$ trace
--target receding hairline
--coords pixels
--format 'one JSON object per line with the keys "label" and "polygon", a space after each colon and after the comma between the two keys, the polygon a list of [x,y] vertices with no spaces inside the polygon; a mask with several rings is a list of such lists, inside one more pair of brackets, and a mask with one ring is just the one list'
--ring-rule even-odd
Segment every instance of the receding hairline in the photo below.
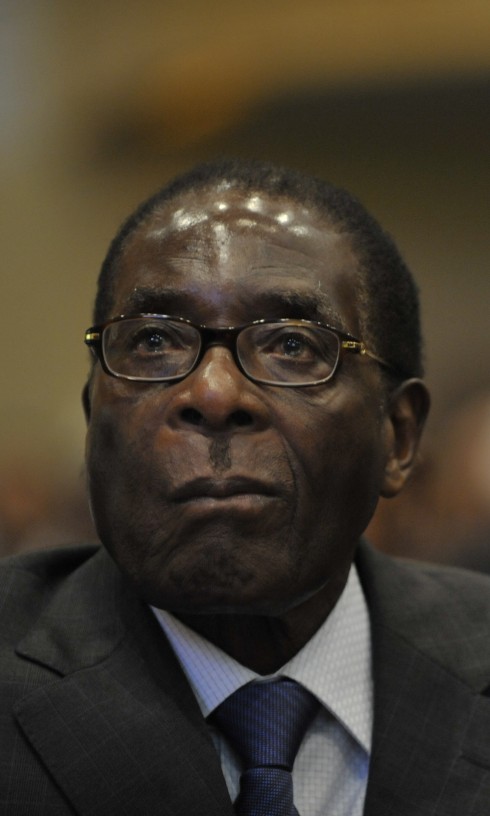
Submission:
{"label": "receding hairline", "polygon": [[[318,201],[313,200],[304,200],[291,193],[275,192],[264,188],[259,185],[252,187],[247,187],[239,180],[232,179],[229,183],[210,180],[206,183],[192,188],[187,188],[176,192],[170,197],[155,198],[152,206],[147,209],[141,219],[129,230],[120,244],[118,252],[114,259],[114,263],[120,258],[133,239],[143,231],[153,220],[177,213],[181,207],[183,211],[194,203],[198,205],[200,199],[215,192],[219,194],[235,191],[243,193],[243,200],[252,198],[256,195],[264,196],[278,203],[283,202],[303,208],[305,216],[312,215],[328,230],[343,236],[349,241],[350,232],[341,221],[335,218],[335,214],[322,207]],[[252,211],[254,216],[260,216],[260,212]],[[195,225],[190,221],[189,228]]]}

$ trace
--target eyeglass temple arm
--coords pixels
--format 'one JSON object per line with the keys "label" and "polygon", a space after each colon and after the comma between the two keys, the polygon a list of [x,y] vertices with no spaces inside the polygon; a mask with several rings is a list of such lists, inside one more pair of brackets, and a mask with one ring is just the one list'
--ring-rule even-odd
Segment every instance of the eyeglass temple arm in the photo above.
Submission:
{"label": "eyeglass temple arm", "polygon": [[374,353],[368,350],[363,341],[359,341],[345,340],[341,342],[341,348],[346,351],[348,351],[369,357],[383,366],[393,370],[393,367],[385,360]]}

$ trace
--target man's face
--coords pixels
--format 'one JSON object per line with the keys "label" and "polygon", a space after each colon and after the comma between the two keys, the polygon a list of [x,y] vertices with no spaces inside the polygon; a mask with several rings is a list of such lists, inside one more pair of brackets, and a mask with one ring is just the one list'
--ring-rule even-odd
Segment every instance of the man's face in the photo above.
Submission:
{"label": "man's face", "polygon": [[[208,349],[197,370],[176,383],[135,383],[110,377],[96,364],[91,383],[87,454],[92,507],[101,540],[144,598],[155,605],[182,613],[240,612],[277,615],[293,608],[325,586],[345,580],[357,540],[372,515],[382,485],[386,454],[386,426],[380,368],[366,358],[347,354],[334,380],[316,387],[284,388],[252,383],[238,370],[228,349],[215,345]],[[132,234],[119,264],[112,316],[149,312],[178,316],[213,327],[236,326],[262,318],[306,318],[323,321],[359,336],[359,315],[355,287],[356,259],[346,238],[338,234],[315,212],[289,200],[227,188],[183,194]]]}

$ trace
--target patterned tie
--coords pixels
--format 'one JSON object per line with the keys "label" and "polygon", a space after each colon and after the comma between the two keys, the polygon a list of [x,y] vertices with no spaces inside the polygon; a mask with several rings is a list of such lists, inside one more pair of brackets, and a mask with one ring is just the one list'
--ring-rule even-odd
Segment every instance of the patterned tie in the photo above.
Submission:
{"label": "patterned tie", "polygon": [[234,747],[243,762],[244,768],[240,781],[240,792],[234,806],[238,816],[299,816],[293,802],[293,788],[291,772],[297,752],[306,730],[319,705],[315,698],[301,686],[288,678],[268,683],[251,683],[239,689],[222,703],[213,714],[213,719]]}

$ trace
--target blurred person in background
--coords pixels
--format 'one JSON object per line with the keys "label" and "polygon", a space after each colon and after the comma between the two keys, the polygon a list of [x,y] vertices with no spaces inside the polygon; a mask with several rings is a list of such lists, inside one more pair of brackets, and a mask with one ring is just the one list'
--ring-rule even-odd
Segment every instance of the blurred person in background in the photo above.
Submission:
{"label": "blurred person in background", "polygon": [[85,492],[79,484],[63,478],[50,463],[19,455],[3,462],[0,472],[0,557],[41,548],[62,546],[85,539],[94,540],[95,536],[87,506]]}
{"label": "blurred person in background", "polygon": [[430,402],[422,371],[418,299],[414,281],[391,239],[351,195],[320,180],[259,162],[217,162],[190,170],[139,207],[120,228],[101,268],[93,324],[84,338],[95,354],[83,398],[87,422],[87,466],[91,507],[102,545],[23,555],[2,562],[0,811],[16,814],[139,814],[355,816],[487,816],[490,799],[490,578],[454,570],[402,563],[376,552],[361,538],[380,499],[397,496],[412,471]]}
{"label": "blurred person in background", "polygon": [[375,545],[387,553],[439,563],[451,564],[490,573],[490,395],[483,393],[470,398],[452,412],[432,438],[403,493],[393,502],[380,502],[376,515],[368,530],[368,536]]}

